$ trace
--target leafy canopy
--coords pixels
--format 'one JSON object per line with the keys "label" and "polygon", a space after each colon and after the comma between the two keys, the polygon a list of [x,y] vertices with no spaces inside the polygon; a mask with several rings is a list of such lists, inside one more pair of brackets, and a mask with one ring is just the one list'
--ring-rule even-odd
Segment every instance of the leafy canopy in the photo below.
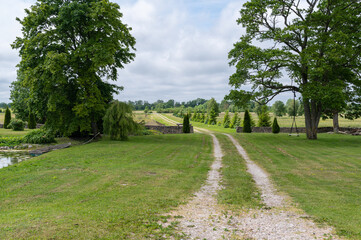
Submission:
{"label": "leafy canopy", "polygon": [[45,118],[47,126],[68,135],[76,131],[85,132],[90,131],[103,116],[108,104],[113,100],[112,95],[122,89],[114,84],[109,84],[106,80],[116,81],[118,69],[123,68],[125,64],[130,63],[135,57],[134,51],[135,40],[130,33],[131,29],[121,21],[122,15],[118,5],[107,0],[38,0],[31,8],[25,10],[26,14],[23,20],[17,19],[22,24],[22,37],[18,37],[12,46],[20,51],[21,61],[18,65],[18,84],[13,85],[12,97],[21,102],[17,97],[23,96],[22,91],[29,91],[29,98],[22,100],[27,102],[40,118]]}
{"label": "leafy canopy", "polygon": [[[302,96],[305,114],[305,120],[308,138],[317,139],[317,128],[322,112],[328,109],[342,110],[347,103],[356,101],[361,87],[360,74],[361,66],[360,62],[361,50],[361,11],[359,0],[311,0],[307,1],[291,0],[251,0],[244,4],[238,23],[246,28],[246,32],[234,46],[229,54],[230,64],[236,66],[236,71],[230,78],[229,82],[234,88],[226,98],[234,101],[238,104],[244,104],[251,100],[267,103],[280,93],[292,91],[299,92]],[[240,89],[245,85],[253,86],[249,91]]]}

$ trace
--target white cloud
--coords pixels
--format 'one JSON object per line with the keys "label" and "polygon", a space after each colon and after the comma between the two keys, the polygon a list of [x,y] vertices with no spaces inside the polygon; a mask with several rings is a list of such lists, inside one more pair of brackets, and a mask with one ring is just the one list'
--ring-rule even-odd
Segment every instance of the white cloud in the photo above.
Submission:
{"label": "white cloud", "polygon": [[[124,15],[123,22],[133,28],[132,33],[136,39],[137,56],[135,61],[120,70],[118,83],[126,88],[117,98],[123,100],[135,100],[139,99],[153,101],[160,99],[167,100],[172,98],[178,101],[185,101],[200,97],[208,99],[214,96],[219,102],[229,91],[228,78],[234,71],[228,64],[228,53],[244,31],[236,23],[243,1],[223,0],[202,0],[198,1],[188,0],[179,1],[175,0],[114,0],[119,4]],[[2,74],[0,78],[0,101],[8,102],[10,91],[9,84],[16,79],[16,70],[15,66],[19,61],[16,51],[11,49],[10,45],[21,32],[20,24],[16,22],[15,17],[24,17],[24,8],[29,8],[36,0],[13,0],[11,4],[3,3],[0,12],[0,30],[2,34],[0,41],[0,70]]]}

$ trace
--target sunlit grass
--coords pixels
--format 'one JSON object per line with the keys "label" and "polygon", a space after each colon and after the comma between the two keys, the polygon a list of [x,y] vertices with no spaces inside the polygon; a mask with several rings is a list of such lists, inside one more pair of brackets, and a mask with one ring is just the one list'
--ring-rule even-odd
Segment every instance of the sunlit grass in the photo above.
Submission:
{"label": "sunlit grass", "polygon": [[309,214],[314,217],[316,221],[325,222],[336,227],[338,234],[346,236],[352,239],[361,239],[361,163],[361,137],[356,136],[342,135],[319,134],[319,138],[315,141],[307,140],[304,134],[299,137],[290,137],[285,134],[234,134],[241,144],[246,150],[252,159],[258,163],[270,173],[272,178],[280,189],[286,192]]}
{"label": "sunlit grass", "polygon": [[130,141],[122,142],[105,140],[89,144],[51,152],[41,156],[0,170],[0,239],[161,239],[174,234],[171,228],[162,228],[158,223],[167,219],[161,215],[166,213],[189,198],[205,181],[210,164],[213,160],[212,151],[212,142],[210,136],[201,134],[182,134],[154,136],[131,137]]}

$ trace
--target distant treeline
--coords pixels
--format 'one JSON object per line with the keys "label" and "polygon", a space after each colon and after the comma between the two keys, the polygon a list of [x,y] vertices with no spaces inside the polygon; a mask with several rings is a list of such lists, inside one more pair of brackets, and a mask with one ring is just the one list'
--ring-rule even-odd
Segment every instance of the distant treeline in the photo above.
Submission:
{"label": "distant treeline", "polygon": [[10,108],[11,108],[11,104],[9,103],[1,102],[0,105],[0,112],[2,112],[2,109],[6,109],[7,107]]}
{"label": "distant treeline", "polygon": [[[159,100],[155,102],[151,103],[147,101],[140,100],[136,101],[128,101],[128,104],[132,106],[134,110],[139,111],[155,111],[159,113],[176,113],[180,112],[184,113],[207,112],[209,109],[209,104],[212,103],[212,104],[216,103],[219,112],[242,112],[247,109],[251,112],[260,113],[263,105],[257,103],[251,100],[246,107],[242,107],[236,106],[234,102],[230,101],[223,100],[219,103],[213,99],[207,100],[202,98],[198,98],[187,102],[177,102],[172,99],[167,101]],[[267,106],[269,111],[275,113],[275,115],[280,116],[288,115],[289,116],[300,116],[304,114],[303,106],[302,101],[290,99],[285,103],[281,101],[277,101],[271,106]]]}

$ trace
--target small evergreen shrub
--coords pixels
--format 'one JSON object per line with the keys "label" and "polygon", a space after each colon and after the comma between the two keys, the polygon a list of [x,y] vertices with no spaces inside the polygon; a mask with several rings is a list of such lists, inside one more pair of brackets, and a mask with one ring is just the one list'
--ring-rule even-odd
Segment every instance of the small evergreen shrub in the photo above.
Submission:
{"label": "small evergreen shrub", "polygon": [[226,111],[223,121],[223,127],[225,128],[229,128],[230,126],[230,120],[229,113],[230,112]]}
{"label": "small evergreen shrub", "polygon": [[278,124],[277,118],[275,116],[272,126],[272,133],[276,134],[280,132],[280,128]]}
{"label": "small evergreen shrub", "polygon": [[209,119],[208,124],[215,125],[216,125],[217,121],[217,119],[218,113],[213,109],[212,108],[209,114]]}
{"label": "small evergreen shrub", "polygon": [[36,129],[36,123],[35,114],[31,113],[29,114],[28,127],[30,129]]}
{"label": "small evergreen shrub", "polygon": [[7,125],[9,125],[11,121],[11,113],[9,108],[7,107],[5,111],[4,126],[2,126],[6,129],[7,129],[11,128]]}
{"label": "small evergreen shrub", "polygon": [[259,115],[258,126],[259,127],[270,127],[271,125],[271,119],[268,112],[263,112]]}
{"label": "small evergreen shrub", "polygon": [[42,144],[51,143],[55,142],[55,137],[53,133],[51,131],[42,129],[38,129],[30,132],[24,136],[23,140],[25,143],[38,144]]}
{"label": "small evergreen shrub", "polygon": [[183,120],[183,133],[190,133],[190,127],[189,118],[189,114],[185,114]]}
{"label": "small evergreen shrub", "polygon": [[8,125],[7,126],[8,129],[11,129],[15,131],[24,131],[25,124],[22,120],[18,119],[12,119]]}
{"label": "small evergreen shrub", "polygon": [[252,132],[251,119],[250,115],[248,110],[245,111],[245,112],[243,124],[243,132],[246,133],[250,133]]}

